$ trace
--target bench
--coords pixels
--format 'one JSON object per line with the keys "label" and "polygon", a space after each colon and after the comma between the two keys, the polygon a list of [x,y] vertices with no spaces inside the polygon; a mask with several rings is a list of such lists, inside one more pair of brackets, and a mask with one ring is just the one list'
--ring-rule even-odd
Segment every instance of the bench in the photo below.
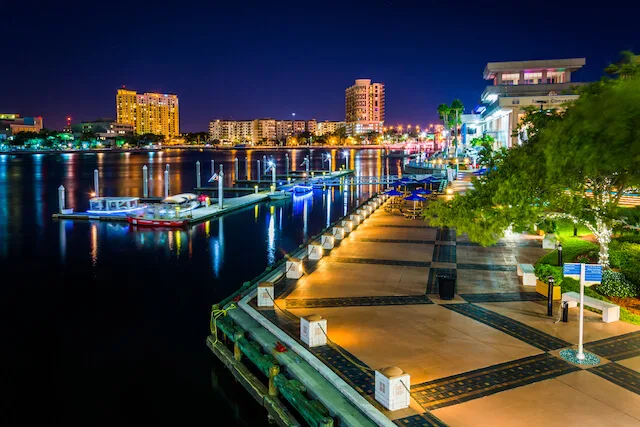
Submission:
{"label": "bench", "polygon": [[523,286],[536,286],[536,282],[537,280],[535,275],[535,271],[533,265],[529,264],[517,264],[517,275],[522,278]]}
{"label": "bench", "polygon": [[[585,295],[584,298],[584,305],[590,307],[598,309],[602,311],[602,318],[603,322],[608,323],[618,321],[620,316],[620,307],[617,305],[593,298]],[[580,294],[576,292],[567,292],[562,294],[562,301],[575,302],[573,306],[577,306],[580,300]]]}

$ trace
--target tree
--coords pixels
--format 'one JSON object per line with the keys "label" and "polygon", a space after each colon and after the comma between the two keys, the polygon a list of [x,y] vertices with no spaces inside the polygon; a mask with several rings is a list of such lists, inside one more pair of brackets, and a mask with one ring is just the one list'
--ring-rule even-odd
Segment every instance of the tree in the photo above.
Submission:
{"label": "tree", "polygon": [[611,64],[605,68],[605,72],[610,75],[617,77],[621,79],[625,79],[640,75],[640,57],[633,52],[627,50],[620,53],[621,59],[616,64]]}
{"label": "tree", "polygon": [[528,130],[528,139],[521,145],[493,157],[494,169],[474,181],[473,188],[464,195],[456,195],[452,200],[433,203],[427,209],[426,217],[430,219],[432,225],[454,227],[460,232],[468,234],[470,239],[485,245],[493,243],[510,227],[520,230],[529,229],[547,219],[566,218],[583,224],[589,228],[600,245],[599,262],[608,266],[608,245],[614,225],[622,224],[630,228],[637,228],[618,206],[621,196],[640,184],[640,132],[637,124],[640,119],[640,78],[613,81],[599,88],[597,92],[580,98],[563,112],[528,112],[523,121]]}
{"label": "tree", "polygon": [[443,122],[445,130],[450,129],[449,128],[451,109],[447,104],[442,103],[438,106],[437,110],[439,117]]}

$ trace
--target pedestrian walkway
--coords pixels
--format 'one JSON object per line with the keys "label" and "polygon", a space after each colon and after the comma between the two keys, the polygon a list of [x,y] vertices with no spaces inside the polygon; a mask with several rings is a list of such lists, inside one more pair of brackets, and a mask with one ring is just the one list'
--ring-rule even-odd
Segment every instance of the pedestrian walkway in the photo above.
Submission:
{"label": "pedestrian walkway", "polygon": [[[571,364],[558,357],[559,350],[577,345],[578,335],[577,309],[571,309],[569,323],[563,323],[546,316],[546,299],[520,284],[515,269],[516,263],[532,263],[545,253],[539,236],[511,235],[489,248],[479,247],[451,230],[430,228],[421,220],[409,220],[379,209],[320,261],[305,261],[305,275],[299,280],[285,280],[276,287],[276,309],[259,309],[262,314],[294,338],[299,338],[299,317],[317,313],[328,321],[328,336],[335,345],[313,348],[311,352],[399,426],[444,425],[458,426],[611,425],[640,425],[640,328],[623,322],[603,323],[597,313],[585,312],[585,347],[601,357],[601,365],[587,369]],[[395,365],[411,375],[412,402],[410,408],[393,412],[384,410],[374,399],[374,376],[372,370]],[[453,300],[440,300],[436,277],[441,274],[457,277],[457,293]]]}

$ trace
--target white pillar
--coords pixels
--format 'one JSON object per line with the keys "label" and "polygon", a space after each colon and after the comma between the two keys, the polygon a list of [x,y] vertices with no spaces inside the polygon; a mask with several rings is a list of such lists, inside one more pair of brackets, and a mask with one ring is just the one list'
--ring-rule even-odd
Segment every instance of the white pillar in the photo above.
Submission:
{"label": "white pillar", "polygon": [[200,161],[196,161],[196,187],[199,188],[201,187],[201,176]]}
{"label": "white pillar", "polygon": [[327,320],[316,314],[311,315],[300,318],[300,340],[309,347],[315,347],[325,345],[327,344],[327,339],[326,335],[327,331]]}
{"label": "white pillar", "polygon": [[305,156],[305,160],[306,170],[307,175],[308,175],[310,168],[310,163],[309,156]]}
{"label": "white pillar", "polygon": [[334,235],[331,233],[324,233],[321,237],[321,244],[323,249],[325,249],[330,250],[334,248]]}
{"label": "white pillar", "polygon": [[257,160],[257,173],[258,177],[257,180],[259,184],[261,181],[262,170],[261,169],[261,161],[259,160]]}
{"label": "white pillar", "polygon": [[289,157],[288,153],[285,153],[285,174],[288,179],[289,173]]}
{"label": "white pillar", "polygon": [[95,197],[99,197],[99,173],[98,169],[95,169],[94,172],[94,187]]}
{"label": "white pillar", "polygon": [[410,378],[409,374],[405,373],[398,367],[389,367],[375,371],[375,400],[382,404],[386,408],[393,411],[409,407],[410,401]]}
{"label": "white pillar", "polygon": [[258,285],[257,294],[257,303],[258,307],[274,307],[274,286],[272,282],[262,282]]}
{"label": "white pillar", "polygon": [[236,179],[236,182],[239,178],[239,161],[237,157],[236,157],[234,161],[235,181]]}
{"label": "white pillar", "polygon": [[148,197],[148,168],[145,164],[143,167],[143,197],[146,198]]}
{"label": "white pillar", "polygon": [[169,197],[169,171],[167,170],[165,170],[164,175],[164,196],[165,198]]}
{"label": "white pillar", "polygon": [[166,166],[165,170],[169,172],[170,172],[170,165],[168,164],[166,164]]}
{"label": "white pillar", "polygon": [[65,210],[65,198],[66,200],[65,193],[65,187],[61,184],[58,189],[58,195],[59,209],[59,213],[62,213],[63,210]]}
{"label": "white pillar", "polygon": [[223,170],[223,166],[221,163],[219,166],[220,169],[218,181],[218,203],[219,209],[223,209],[223,203],[224,199],[223,190],[223,177],[224,175]]}
{"label": "white pillar", "polygon": [[212,177],[215,173],[215,162],[213,159],[209,162],[211,162],[211,175]]}
{"label": "white pillar", "polygon": [[275,160],[272,169],[272,185],[274,186],[274,190],[276,186],[276,167]]}
{"label": "white pillar", "polygon": [[585,276],[585,264],[581,262],[580,285],[580,292],[579,315],[579,335],[578,352],[575,357],[579,360],[583,360],[585,357],[583,347],[583,340],[584,318],[584,298]]}
{"label": "white pillar", "polygon": [[266,173],[268,166],[267,160],[266,159],[266,155],[263,155],[263,160],[264,172],[262,173]]}
{"label": "white pillar", "polygon": [[299,279],[303,274],[303,270],[302,261],[297,258],[288,258],[285,263],[286,271],[286,277],[292,279]]}
{"label": "white pillar", "polygon": [[308,244],[308,259],[313,260],[318,260],[322,258],[323,254],[323,248],[320,243],[315,242]]}

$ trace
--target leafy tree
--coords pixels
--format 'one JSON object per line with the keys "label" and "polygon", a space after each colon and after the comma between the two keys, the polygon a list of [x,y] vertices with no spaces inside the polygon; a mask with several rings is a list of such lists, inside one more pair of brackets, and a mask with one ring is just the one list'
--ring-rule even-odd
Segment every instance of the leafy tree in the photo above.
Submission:
{"label": "leafy tree", "polygon": [[565,218],[581,223],[590,229],[600,245],[599,262],[608,266],[608,246],[613,228],[618,223],[634,229],[633,219],[626,217],[618,207],[621,196],[640,184],[640,132],[637,124],[640,117],[640,79],[634,78],[617,81],[601,86],[597,92],[581,98],[563,112],[528,112],[523,122],[529,131],[527,139],[522,145],[494,156],[492,161],[496,169],[475,180],[473,188],[464,195],[456,195],[452,200],[433,203],[427,208],[426,216],[434,226],[454,227],[474,241],[487,245],[495,242],[509,226],[519,230],[528,229],[546,219]]}
{"label": "leafy tree", "polygon": [[632,51],[627,50],[620,53],[621,59],[616,64],[611,64],[605,68],[605,72],[610,75],[625,79],[640,75],[640,56],[634,54]]}
{"label": "leafy tree", "polygon": [[194,133],[187,133],[183,135],[183,137],[185,141],[185,143],[190,144],[204,144],[209,138],[209,133],[207,132],[196,132]]}

